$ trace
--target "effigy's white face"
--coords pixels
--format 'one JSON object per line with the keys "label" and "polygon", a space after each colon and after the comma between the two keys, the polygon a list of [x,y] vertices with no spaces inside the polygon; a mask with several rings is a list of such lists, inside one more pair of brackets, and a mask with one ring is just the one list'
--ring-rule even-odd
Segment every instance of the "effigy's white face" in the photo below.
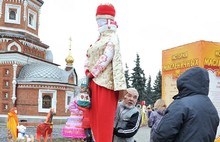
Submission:
{"label": "effigy's white face", "polygon": [[97,20],[98,28],[102,27],[102,26],[107,24],[107,19],[97,19],[96,22]]}

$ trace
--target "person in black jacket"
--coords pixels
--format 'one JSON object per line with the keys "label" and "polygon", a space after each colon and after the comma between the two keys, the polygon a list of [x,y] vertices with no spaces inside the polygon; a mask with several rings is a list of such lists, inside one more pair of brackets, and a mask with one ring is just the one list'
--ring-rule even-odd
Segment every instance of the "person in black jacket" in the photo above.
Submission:
{"label": "person in black jacket", "polygon": [[164,115],[157,127],[153,132],[152,137],[155,142],[213,142],[216,134],[219,123],[219,117],[216,109],[211,101],[208,96],[209,90],[209,75],[206,69],[199,67],[194,67],[187,70],[182,74],[181,74],[177,80],[177,87],[179,91],[177,95],[173,97],[174,100],[169,106],[166,110]]}
{"label": "person in black jacket", "polygon": [[122,102],[119,102],[116,113],[114,124],[114,130],[113,134],[114,134],[113,138],[113,142],[134,142],[133,136],[136,134],[140,126],[141,122],[141,117],[140,110],[136,107],[135,107],[139,95],[136,89],[134,88],[129,88],[128,87],[127,92]]}

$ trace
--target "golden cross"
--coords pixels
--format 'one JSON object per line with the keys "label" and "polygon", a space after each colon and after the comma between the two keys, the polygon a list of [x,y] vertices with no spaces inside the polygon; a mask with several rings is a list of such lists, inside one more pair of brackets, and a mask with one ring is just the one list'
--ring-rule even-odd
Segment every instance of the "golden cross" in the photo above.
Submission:
{"label": "golden cross", "polygon": [[72,38],[71,37],[69,38],[70,44],[69,50],[71,50],[71,46]]}

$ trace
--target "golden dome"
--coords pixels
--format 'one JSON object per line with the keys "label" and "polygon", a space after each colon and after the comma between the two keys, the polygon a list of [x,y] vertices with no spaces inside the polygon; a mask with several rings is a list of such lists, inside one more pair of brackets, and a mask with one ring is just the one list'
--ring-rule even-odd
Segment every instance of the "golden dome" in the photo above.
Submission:
{"label": "golden dome", "polygon": [[74,61],[74,59],[71,54],[71,40],[72,42],[71,36],[69,40],[70,40],[69,54],[66,58],[65,61],[66,61],[66,65],[72,66]]}
{"label": "golden dome", "polygon": [[74,61],[74,59],[70,53],[67,58],[65,60],[67,65],[72,65]]}

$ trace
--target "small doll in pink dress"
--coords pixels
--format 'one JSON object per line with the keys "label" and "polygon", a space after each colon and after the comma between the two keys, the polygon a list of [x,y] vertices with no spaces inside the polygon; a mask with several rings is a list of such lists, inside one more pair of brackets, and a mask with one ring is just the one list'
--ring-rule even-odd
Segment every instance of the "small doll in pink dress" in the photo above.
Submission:
{"label": "small doll in pink dress", "polygon": [[79,142],[86,138],[86,135],[83,127],[82,126],[83,113],[82,111],[78,109],[78,106],[76,102],[77,102],[76,99],[74,99],[70,102],[69,106],[69,110],[71,114],[69,118],[68,118],[65,126],[62,130],[62,136],[65,137],[70,138],[74,138],[74,142]]}

